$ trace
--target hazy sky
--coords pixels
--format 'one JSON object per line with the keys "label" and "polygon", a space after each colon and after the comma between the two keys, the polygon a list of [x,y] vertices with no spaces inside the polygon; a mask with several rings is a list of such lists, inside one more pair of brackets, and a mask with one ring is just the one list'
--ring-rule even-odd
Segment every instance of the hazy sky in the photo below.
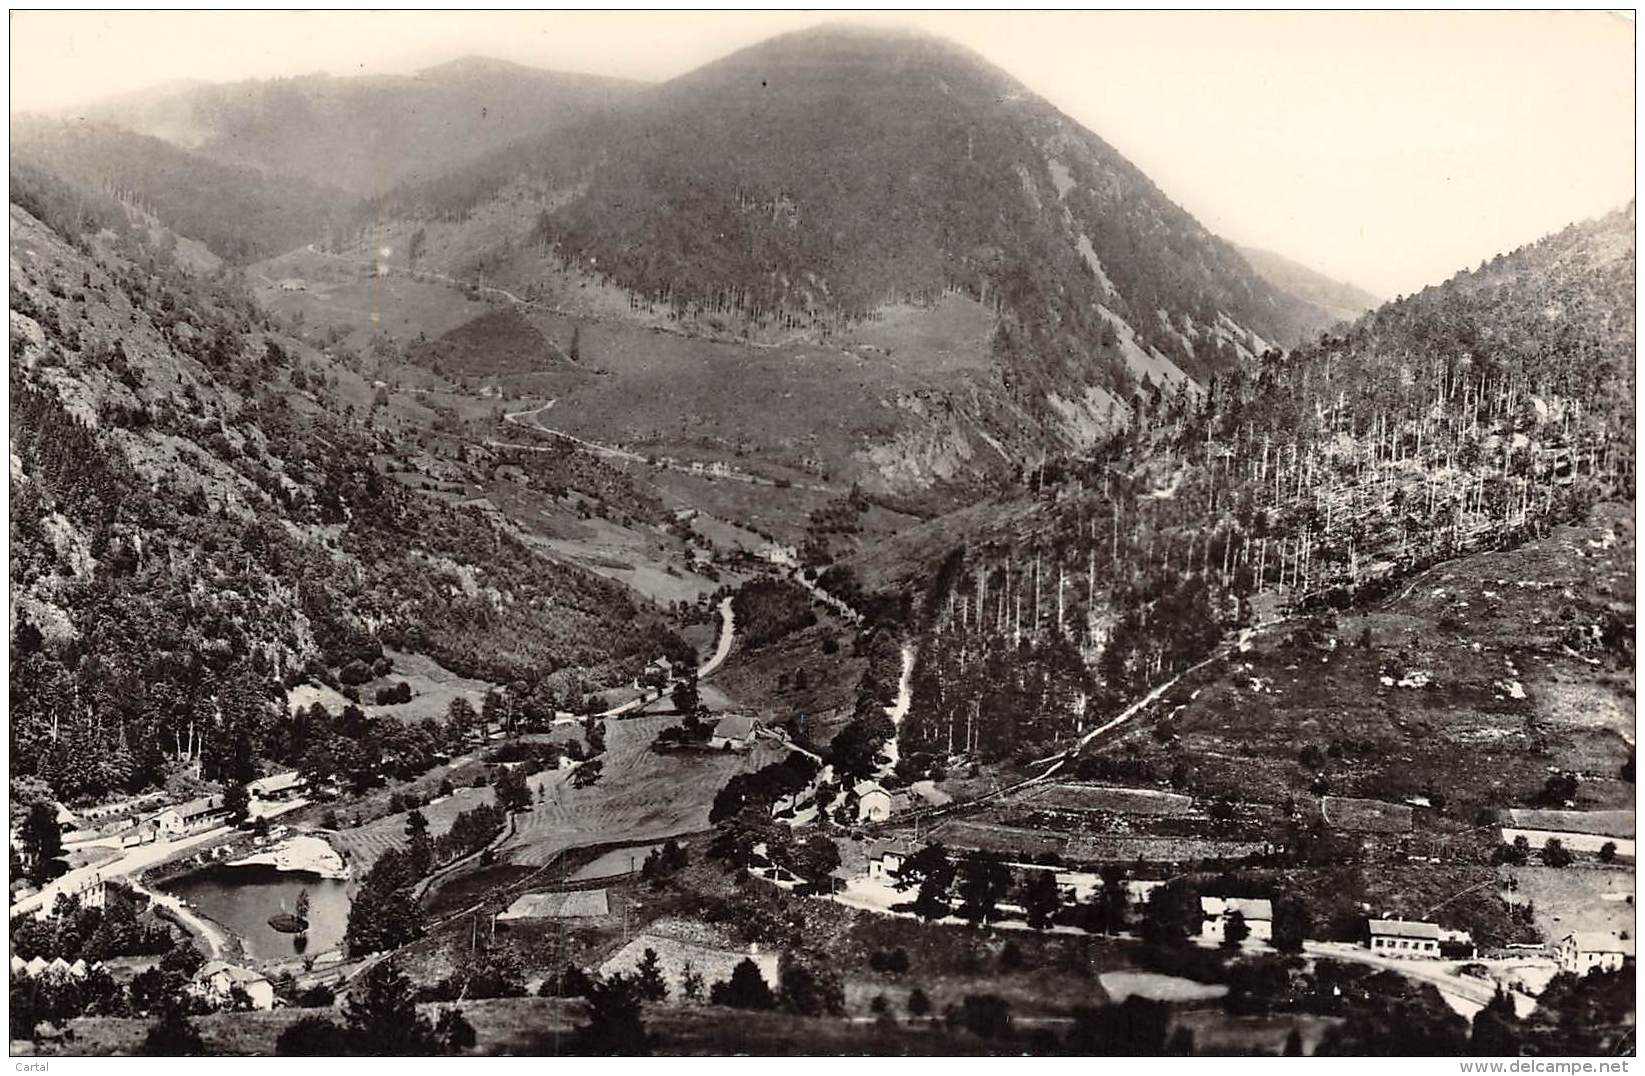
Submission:
{"label": "hazy sky", "polygon": [[1236,242],[1262,246],[1387,296],[1433,283],[1483,258],[1627,202],[1634,188],[1634,23],[1626,16],[1595,13],[907,13],[869,16],[794,12],[539,13],[19,12],[11,14],[12,108],[55,109],[176,79],[222,81],[322,71],[335,74],[406,72],[461,55],[483,54],[543,67],[661,80],[773,34],[841,17],[922,25],[968,45],[1109,141],[1212,230]]}

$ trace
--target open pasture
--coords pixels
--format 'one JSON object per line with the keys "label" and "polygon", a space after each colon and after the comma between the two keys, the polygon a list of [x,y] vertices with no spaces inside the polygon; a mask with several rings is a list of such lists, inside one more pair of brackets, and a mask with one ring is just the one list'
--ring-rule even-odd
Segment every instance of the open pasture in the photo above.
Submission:
{"label": "open pasture", "polygon": [[733,774],[759,768],[779,757],[773,749],[762,747],[748,753],[657,754],[649,749],[660,730],[679,722],[674,715],[607,720],[601,778],[590,787],[576,788],[571,781],[574,770],[542,772],[527,779],[533,794],[533,807],[517,818],[517,833],[499,852],[513,863],[536,866],[548,862],[565,849],[581,845],[653,841],[708,829],[708,812],[714,797]]}

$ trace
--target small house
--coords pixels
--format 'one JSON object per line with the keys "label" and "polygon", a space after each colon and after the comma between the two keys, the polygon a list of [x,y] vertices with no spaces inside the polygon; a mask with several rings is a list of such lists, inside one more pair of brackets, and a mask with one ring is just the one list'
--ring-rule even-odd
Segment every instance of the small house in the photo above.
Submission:
{"label": "small house", "polygon": [[897,875],[907,857],[907,852],[893,844],[877,842],[869,845],[867,860],[868,878],[888,884],[894,883]]}
{"label": "small house", "polygon": [[877,783],[864,780],[853,787],[858,799],[858,821],[884,821],[892,815],[893,799],[890,793]]}
{"label": "small house", "polygon": [[226,820],[229,813],[222,796],[205,796],[176,805],[161,812],[154,820],[162,833],[171,836],[198,832]]}
{"label": "small house", "polygon": [[1402,958],[1440,959],[1441,929],[1433,922],[1410,921],[1399,919],[1370,919],[1368,923],[1368,948],[1375,953]]}
{"label": "small house", "polygon": [[1568,933],[1558,946],[1557,957],[1561,970],[1581,976],[1593,970],[1612,971],[1621,969],[1626,961],[1632,960],[1635,956],[1634,941],[1613,933],[1590,931]]}
{"label": "small house", "polygon": [[285,802],[296,798],[306,784],[306,779],[296,770],[271,775],[251,782],[248,786],[248,791],[253,798],[266,802]]}
{"label": "small house", "polygon": [[265,1010],[273,1008],[275,997],[273,985],[266,977],[255,971],[215,959],[204,964],[194,976],[193,989],[196,994],[217,1005],[229,1004],[236,986],[249,998],[252,1009]]}
{"label": "small house", "polygon": [[1058,870],[1053,873],[1058,891],[1066,898],[1078,902],[1089,901],[1102,889],[1102,882],[1100,876],[1094,872]]}
{"label": "small house", "polygon": [[1201,939],[1219,942],[1225,940],[1228,920],[1237,912],[1241,915],[1251,940],[1271,941],[1273,913],[1271,900],[1250,898],[1206,896],[1200,899],[1202,918],[1200,932]]}
{"label": "small house", "polygon": [[759,720],[751,715],[728,714],[721,717],[713,729],[708,742],[709,748],[718,750],[747,751],[753,748],[757,734],[762,726]]}

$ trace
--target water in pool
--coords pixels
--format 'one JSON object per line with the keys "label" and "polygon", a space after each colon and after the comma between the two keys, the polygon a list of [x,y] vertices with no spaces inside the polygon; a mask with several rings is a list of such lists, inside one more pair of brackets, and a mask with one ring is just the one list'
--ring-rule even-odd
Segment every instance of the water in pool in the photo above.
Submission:
{"label": "water in pool", "polygon": [[[317,954],[337,947],[345,934],[349,900],[345,881],[323,879],[311,874],[279,871],[262,865],[237,866],[218,865],[180,878],[164,886],[168,892],[189,902],[195,909],[241,938],[249,956],[265,960],[282,960],[306,953]],[[309,893],[308,930],[303,937],[280,932],[269,926],[268,918],[281,912],[295,913],[300,892]]]}

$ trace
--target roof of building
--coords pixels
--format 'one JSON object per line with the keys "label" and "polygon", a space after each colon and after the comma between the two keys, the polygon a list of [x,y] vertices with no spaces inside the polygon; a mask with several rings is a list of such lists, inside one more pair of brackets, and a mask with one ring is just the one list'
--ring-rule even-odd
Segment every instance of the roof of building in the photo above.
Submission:
{"label": "roof of building", "polygon": [[889,856],[894,856],[900,859],[905,859],[911,854],[904,839],[887,839],[883,840],[872,840],[866,843],[865,848],[867,859],[879,859]]}
{"label": "roof of building", "polygon": [[60,826],[65,825],[73,826],[77,824],[78,820],[75,814],[59,802],[55,804],[56,809],[55,820]]}
{"label": "roof of building", "polygon": [[1369,932],[1374,935],[1438,941],[1440,937],[1440,928],[1432,922],[1414,921],[1398,919],[1370,919],[1368,923]]}
{"label": "roof of building", "polygon": [[713,730],[714,737],[746,739],[751,736],[760,723],[756,716],[745,714],[726,714],[720,717]]}
{"label": "roof of building", "polygon": [[1272,903],[1269,899],[1205,896],[1200,899],[1202,914],[1206,917],[1220,917],[1239,911],[1246,921],[1272,921]]}
{"label": "roof of building", "polygon": [[176,805],[173,809],[183,818],[190,818],[212,813],[224,809],[223,797],[215,796],[207,796],[198,798]]}
{"label": "roof of building", "polygon": [[579,918],[603,916],[609,914],[607,891],[603,889],[525,894],[512,903],[509,908],[497,917],[502,921],[536,918]]}
{"label": "roof of building", "polygon": [[264,795],[284,791],[298,787],[307,783],[298,771],[293,770],[264,777],[250,783],[248,789],[253,795]]}
{"label": "roof of building", "polygon": [[1624,939],[1614,933],[1595,931],[1582,931],[1569,933],[1565,939],[1573,942],[1578,950],[1584,952],[1609,953],[1619,953],[1625,955],[1634,955],[1636,945],[1632,939]]}
{"label": "roof of building", "polygon": [[220,960],[206,961],[194,976],[197,981],[205,981],[216,977],[220,974],[225,976],[233,983],[244,986],[266,981],[266,977],[258,972]]}
{"label": "roof of building", "polygon": [[873,793],[883,794],[889,797],[891,795],[880,784],[872,780],[864,779],[853,786],[853,791],[860,798]]}

